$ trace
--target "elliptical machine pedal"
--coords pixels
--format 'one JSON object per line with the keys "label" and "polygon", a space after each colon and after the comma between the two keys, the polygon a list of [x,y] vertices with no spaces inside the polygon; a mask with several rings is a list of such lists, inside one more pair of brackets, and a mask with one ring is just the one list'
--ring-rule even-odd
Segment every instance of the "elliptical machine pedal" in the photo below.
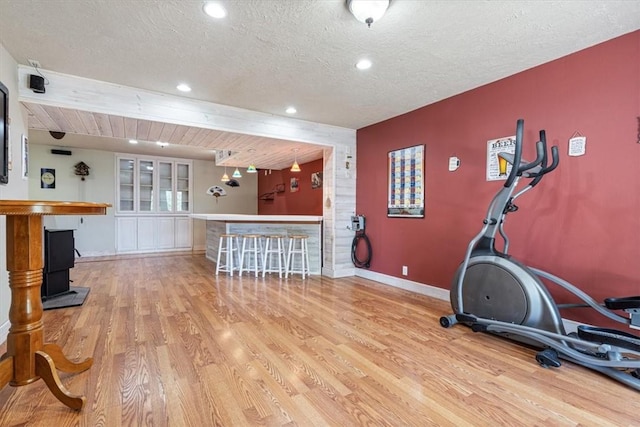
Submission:
{"label": "elliptical machine pedal", "polygon": [[555,368],[559,368],[561,365],[557,352],[554,350],[549,348],[536,353],[536,361],[544,368],[554,367]]}

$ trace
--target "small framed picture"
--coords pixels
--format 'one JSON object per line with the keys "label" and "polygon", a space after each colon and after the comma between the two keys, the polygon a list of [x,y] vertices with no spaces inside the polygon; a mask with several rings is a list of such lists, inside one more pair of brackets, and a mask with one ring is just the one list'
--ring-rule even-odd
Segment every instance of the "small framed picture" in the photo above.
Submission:
{"label": "small framed picture", "polygon": [[293,192],[298,192],[299,190],[299,183],[298,178],[294,177],[292,177],[290,181],[290,191]]}
{"label": "small framed picture", "polygon": [[314,189],[322,188],[323,177],[323,173],[321,172],[315,172],[311,174],[311,188]]}
{"label": "small framed picture", "polygon": [[55,169],[49,168],[41,168],[41,188],[46,189],[55,189]]}
{"label": "small framed picture", "polygon": [[22,136],[21,145],[22,172],[22,178],[24,179],[28,179],[28,140],[27,136],[23,134]]}

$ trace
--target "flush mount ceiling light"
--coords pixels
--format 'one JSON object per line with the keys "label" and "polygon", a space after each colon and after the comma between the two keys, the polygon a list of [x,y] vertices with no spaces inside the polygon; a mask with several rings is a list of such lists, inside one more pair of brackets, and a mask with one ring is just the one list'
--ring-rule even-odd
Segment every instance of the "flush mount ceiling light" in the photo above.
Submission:
{"label": "flush mount ceiling light", "polygon": [[207,2],[203,6],[203,11],[209,16],[213,18],[220,19],[224,18],[227,14],[226,10],[222,4],[218,2],[211,1]]}
{"label": "flush mount ceiling light", "polygon": [[294,162],[290,170],[292,172],[300,172],[301,170],[301,169],[297,161],[297,153],[298,149],[293,149],[294,153]]}
{"label": "flush mount ceiling light", "polygon": [[372,62],[368,59],[361,59],[355,65],[357,69],[362,70],[366,70],[372,67]]}
{"label": "flush mount ceiling light", "polygon": [[176,86],[176,87],[179,91],[184,92],[190,92],[191,90],[191,88],[186,84],[182,83]]}
{"label": "flush mount ceiling light", "polygon": [[131,144],[137,144],[138,142],[138,141],[134,139],[130,139],[128,142]]}
{"label": "flush mount ceiling light", "polygon": [[347,0],[347,6],[350,11],[358,21],[365,23],[370,27],[372,23],[377,22],[385,13],[390,4],[390,0]]}
{"label": "flush mount ceiling light", "polygon": [[287,114],[293,114],[297,113],[297,109],[295,107],[291,106],[287,108],[286,111]]}
{"label": "flush mount ceiling light", "polygon": [[169,145],[169,143],[160,141],[157,141],[156,144],[163,148]]}

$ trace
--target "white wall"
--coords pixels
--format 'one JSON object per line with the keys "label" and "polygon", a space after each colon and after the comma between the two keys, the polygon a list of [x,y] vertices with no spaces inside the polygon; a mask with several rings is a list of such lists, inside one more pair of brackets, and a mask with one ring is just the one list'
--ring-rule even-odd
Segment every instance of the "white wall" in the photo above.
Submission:
{"label": "white wall", "polygon": [[[222,213],[245,214],[258,214],[257,174],[247,174],[244,169],[240,169],[243,177],[238,179],[240,187],[230,187],[223,184],[220,179],[225,172],[225,168],[215,166],[213,161],[193,160],[194,170],[193,174],[194,184],[194,213]],[[193,220],[193,244],[194,250],[204,250],[206,246],[206,221],[200,220]],[[213,185],[219,185],[227,191],[227,196],[216,198],[206,194],[206,190]],[[227,168],[227,173],[230,177],[234,169]]]}
{"label": "white wall", "polygon": [[[29,199],[36,200],[74,201],[109,203],[115,206],[115,175],[114,154],[101,151],[78,149],[69,149],[73,155],[51,155],[51,148],[61,149],[59,146],[41,145],[35,143],[31,137],[29,151]],[[106,215],[70,216],[44,216],[44,224],[46,228],[57,229],[74,229],[75,248],[84,256],[115,254],[115,231],[114,208],[109,208]],[[40,168],[55,169],[56,182],[55,188],[43,189],[40,184]],[[74,166],[81,161],[90,166],[90,175],[83,180],[74,174]]]}
{"label": "white wall", "polygon": [[[0,199],[10,200],[21,199],[27,199],[27,181],[21,178],[21,136],[27,133],[27,114],[18,101],[18,76],[17,63],[0,43],[0,80],[9,90],[10,143],[10,149],[12,153],[12,167],[9,173],[9,181],[7,185],[0,185]],[[0,342],[4,342],[8,333],[9,324],[8,317],[11,295],[8,283],[8,275],[6,269],[6,224],[4,216],[0,216]]]}
{"label": "white wall", "polygon": [[[56,140],[44,133],[34,132],[30,142],[29,199],[37,200],[82,201],[111,203],[114,207],[107,209],[107,216],[48,216],[44,218],[44,223],[47,228],[75,229],[76,248],[84,257],[115,254],[115,154],[111,152],[63,147],[64,139]],[[230,187],[223,184],[220,180],[225,168],[215,166],[214,161],[193,160],[193,213],[226,213],[257,214],[257,175],[243,173],[243,177],[239,179],[240,187]],[[204,221],[193,220],[193,246],[195,250],[204,250],[206,237]],[[56,189],[42,189],[40,185],[40,168],[52,168],[56,170]],[[83,181],[74,174],[74,165],[82,161],[90,167],[90,175]],[[205,192],[211,185],[220,185],[227,190],[228,195],[217,200]],[[51,154],[51,149],[64,149],[72,152],[72,156]],[[227,169],[229,176],[234,171]]]}

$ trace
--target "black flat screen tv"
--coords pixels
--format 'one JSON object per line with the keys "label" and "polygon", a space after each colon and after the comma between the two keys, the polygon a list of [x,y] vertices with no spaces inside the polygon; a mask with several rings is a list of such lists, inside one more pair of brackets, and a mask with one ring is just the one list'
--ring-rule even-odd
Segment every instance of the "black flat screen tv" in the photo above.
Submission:
{"label": "black flat screen tv", "polygon": [[9,93],[7,88],[0,81],[0,184],[4,184],[8,183],[8,158],[9,136]]}

